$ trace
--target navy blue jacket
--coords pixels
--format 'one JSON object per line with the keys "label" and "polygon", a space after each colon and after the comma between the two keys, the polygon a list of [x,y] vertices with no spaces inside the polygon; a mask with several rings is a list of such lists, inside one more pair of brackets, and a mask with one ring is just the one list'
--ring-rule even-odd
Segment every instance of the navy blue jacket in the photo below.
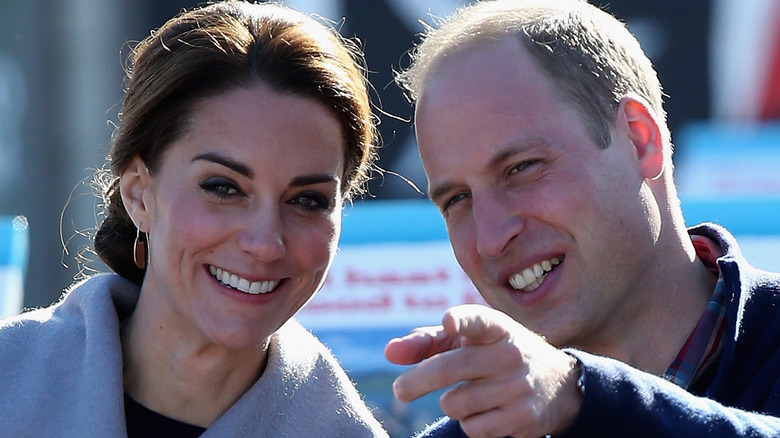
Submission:
{"label": "navy blue jacket", "polygon": [[[724,228],[711,224],[703,224],[690,229],[688,233],[706,236],[719,244],[726,254],[717,261],[726,284],[728,293],[724,345],[716,365],[693,383],[688,392],[661,378],[638,370],[619,361],[570,349],[565,350],[580,359],[585,373],[585,393],[581,410],[574,422],[566,431],[554,438],[602,436],[633,437],[780,437],[780,274],[761,271],[749,265],[741,255],[735,239]],[[421,433],[418,437],[466,437],[457,422],[445,417]]]}

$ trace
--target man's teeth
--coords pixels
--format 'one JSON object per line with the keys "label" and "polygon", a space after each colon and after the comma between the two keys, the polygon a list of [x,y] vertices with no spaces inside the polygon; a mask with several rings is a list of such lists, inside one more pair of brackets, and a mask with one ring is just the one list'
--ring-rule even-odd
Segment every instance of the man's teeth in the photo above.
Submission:
{"label": "man's teeth", "polygon": [[554,266],[558,265],[562,259],[561,257],[553,257],[553,258],[537,263],[519,273],[513,274],[509,279],[509,283],[513,288],[530,292],[536,289],[541,285],[545,278],[547,273],[552,270]]}
{"label": "man's teeth", "polygon": [[276,280],[272,280],[253,282],[226,271],[212,265],[209,265],[209,273],[222,283],[240,291],[251,294],[264,294],[273,291],[280,281]]}

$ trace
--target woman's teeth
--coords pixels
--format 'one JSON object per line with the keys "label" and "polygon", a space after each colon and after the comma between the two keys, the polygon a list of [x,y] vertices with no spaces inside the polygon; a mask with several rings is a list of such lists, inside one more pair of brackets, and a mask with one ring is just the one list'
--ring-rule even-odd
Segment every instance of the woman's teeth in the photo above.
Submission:
{"label": "woman's teeth", "polygon": [[279,280],[270,280],[253,282],[221,269],[212,265],[209,265],[209,271],[218,281],[239,291],[255,295],[268,293],[274,290],[279,283]]}
{"label": "woman's teeth", "polygon": [[558,265],[562,261],[562,257],[553,257],[553,258],[537,263],[519,273],[513,274],[509,279],[509,283],[513,288],[529,292],[538,288],[544,280],[548,272],[552,270],[554,266]]}

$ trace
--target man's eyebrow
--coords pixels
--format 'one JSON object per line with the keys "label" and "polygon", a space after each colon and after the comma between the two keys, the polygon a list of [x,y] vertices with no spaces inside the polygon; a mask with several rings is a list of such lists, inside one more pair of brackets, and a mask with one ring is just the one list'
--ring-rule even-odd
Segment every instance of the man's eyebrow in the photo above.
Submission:
{"label": "man's eyebrow", "polygon": [[498,165],[514,155],[532,148],[532,146],[524,145],[513,144],[501,150],[490,159],[488,163],[488,167],[492,168]]}
{"label": "man's eyebrow", "polygon": [[203,160],[212,162],[226,167],[234,171],[251,179],[255,177],[254,171],[249,167],[230,158],[217,154],[218,153],[206,152],[208,153],[197,154],[192,160],[192,162]]}
{"label": "man's eyebrow", "polygon": [[443,196],[451,190],[452,184],[448,183],[444,183],[433,187],[429,187],[428,196],[433,203],[438,206],[440,201]]}

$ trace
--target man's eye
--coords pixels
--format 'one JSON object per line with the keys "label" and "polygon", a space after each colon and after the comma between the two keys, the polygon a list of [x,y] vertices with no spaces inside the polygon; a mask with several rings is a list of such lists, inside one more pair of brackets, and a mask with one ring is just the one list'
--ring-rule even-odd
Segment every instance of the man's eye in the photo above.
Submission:
{"label": "man's eye", "polygon": [[443,205],[445,211],[451,207],[455,205],[465,199],[469,196],[469,192],[461,192],[459,193],[458,193],[447,201],[444,206]]}
{"label": "man's eye", "polygon": [[540,161],[541,160],[532,159],[534,160],[529,160],[523,161],[516,165],[510,169],[510,173],[515,173],[522,172],[539,163]]}

